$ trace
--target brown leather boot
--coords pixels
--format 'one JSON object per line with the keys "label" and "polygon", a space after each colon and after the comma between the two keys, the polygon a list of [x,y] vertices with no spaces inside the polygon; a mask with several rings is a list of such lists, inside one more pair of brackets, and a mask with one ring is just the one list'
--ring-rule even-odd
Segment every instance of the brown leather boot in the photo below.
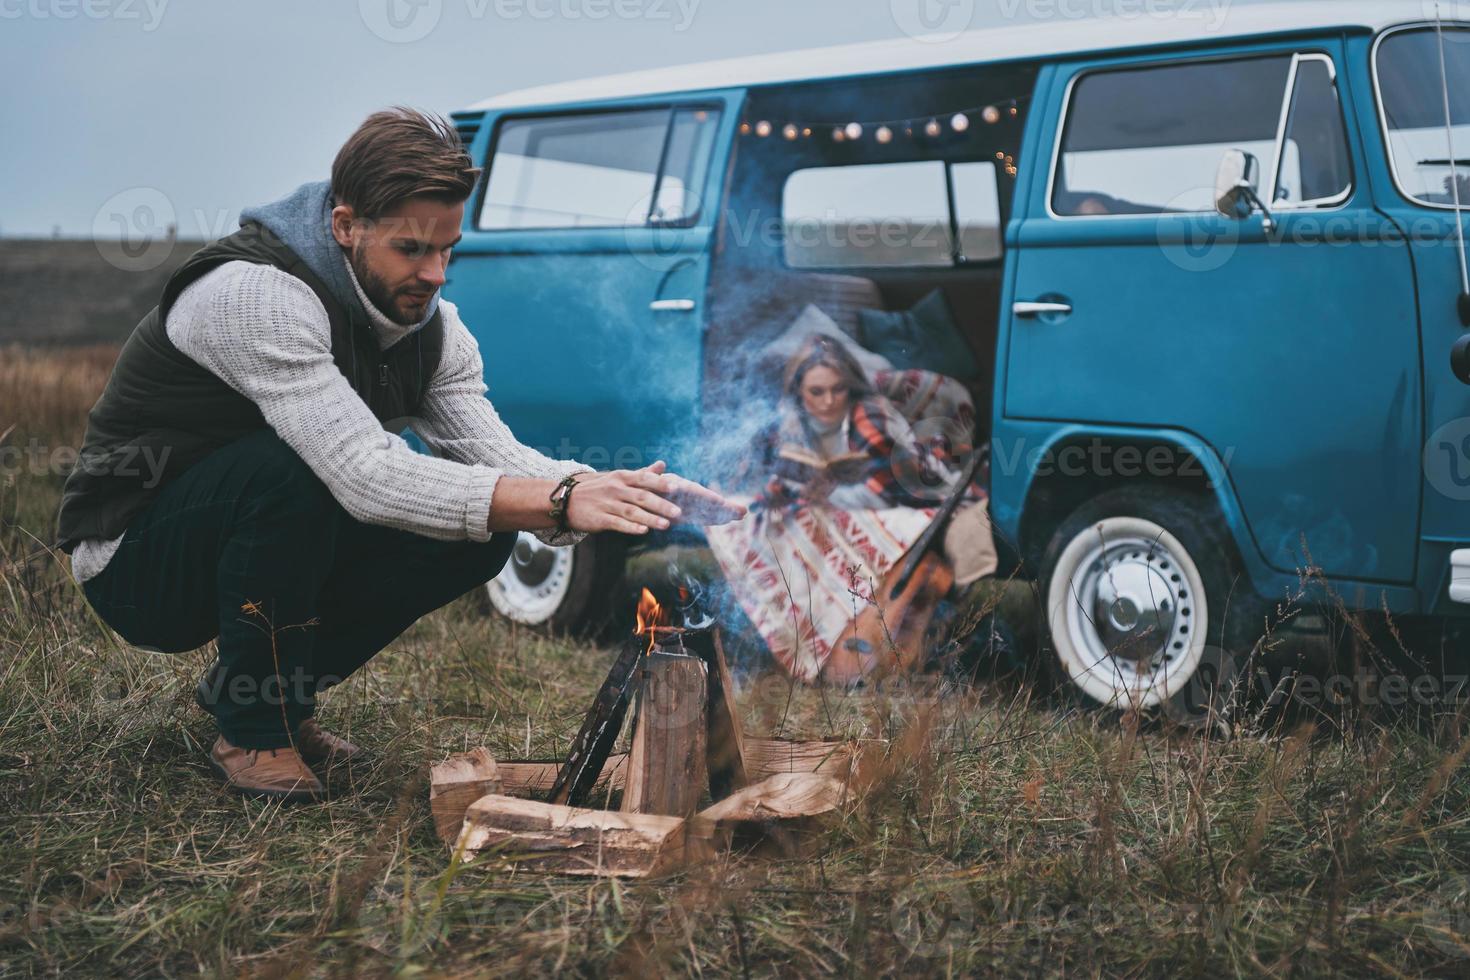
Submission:
{"label": "brown leather boot", "polygon": [[294,744],[305,762],[318,770],[325,771],[339,766],[349,770],[355,761],[361,761],[363,753],[359,747],[347,740],[325,730],[313,719],[308,719],[300,725],[294,737]]}
{"label": "brown leather boot", "polygon": [[210,754],[212,765],[224,780],[227,788],[247,796],[275,798],[293,802],[311,802],[321,800],[325,788],[296,750],[290,747],[256,750],[236,747],[221,736],[215,742]]}

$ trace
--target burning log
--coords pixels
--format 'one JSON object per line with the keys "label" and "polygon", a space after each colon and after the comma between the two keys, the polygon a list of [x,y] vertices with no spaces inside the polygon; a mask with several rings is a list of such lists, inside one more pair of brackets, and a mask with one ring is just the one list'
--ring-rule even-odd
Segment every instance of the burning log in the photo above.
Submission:
{"label": "burning log", "polygon": [[654,651],[641,658],[637,720],[630,755],[622,808],[624,812],[689,816],[697,810],[707,779],[708,670],[703,659],[686,654]]}

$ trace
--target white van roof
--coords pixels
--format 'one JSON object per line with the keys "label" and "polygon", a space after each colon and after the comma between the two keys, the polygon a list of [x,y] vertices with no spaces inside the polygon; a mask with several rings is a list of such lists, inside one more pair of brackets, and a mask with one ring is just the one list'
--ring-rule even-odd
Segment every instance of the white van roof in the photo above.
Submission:
{"label": "white van roof", "polygon": [[[1199,0],[1173,13],[1151,13],[1149,4],[1140,4],[1138,15],[1067,19],[968,31],[951,38],[904,38],[725,59],[548,84],[500,94],[471,106],[471,111],[592,102],[638,96],[863,75],[981,63],[1057,57],[1081,53],[1310,30],[1343,28],[1373,31],[1435,15],[1433,0],[1345,0],[1243,4],[1222,0]],[[1457,5],[1451,0],[1443,0],[1447,16]]]}

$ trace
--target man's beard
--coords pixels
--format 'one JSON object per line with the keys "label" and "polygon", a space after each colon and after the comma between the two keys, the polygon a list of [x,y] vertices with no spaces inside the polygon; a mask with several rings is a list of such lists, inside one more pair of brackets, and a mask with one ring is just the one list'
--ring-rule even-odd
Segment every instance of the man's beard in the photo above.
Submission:
{"label": "man's beard", "polygon": [[406,314],[401,311],[395,291],[379,276],[370,269],[365,257],[365,248],[360,245],[352,249],[350,260],[354,274],[370,302],[385,316],[400,326],[414,326],[422,317],[422,310],[417,314]]}

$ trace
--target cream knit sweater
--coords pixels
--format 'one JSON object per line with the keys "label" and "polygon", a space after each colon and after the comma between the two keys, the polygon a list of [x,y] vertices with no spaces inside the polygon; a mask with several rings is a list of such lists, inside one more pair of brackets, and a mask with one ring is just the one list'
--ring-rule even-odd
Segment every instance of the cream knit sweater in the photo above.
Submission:
{"label": "cream knit sweater", "polygon": [[[502,475],[553,479],[592,468],[573,462],[556,460],[518,442],[487,399],[479,348],[450,302],[439,298],[444,330],[443,352],[424,399],[422,418],[414,420],[413,428],[441,459],[416,452],[399,436],[384,429],[336,366],[331,354],[330,324],[324,307],[306,283],[272,266],[235,261],[224,263],[183,290],[164,323],[169,339],[178,349],[256,403],[270,427],[301,457],[354,519],[447,540],[488,541],[487,523],[496,484]],[[121,538],[80,541],[72,556],[73,575],[81,583],[102,571],[121,543]],[[372,306],[354,276],[352,281],[383,350],[417,329],[394,323]],[[542,530],[535,535],[550,545],[573,545],[585,535]]]}

